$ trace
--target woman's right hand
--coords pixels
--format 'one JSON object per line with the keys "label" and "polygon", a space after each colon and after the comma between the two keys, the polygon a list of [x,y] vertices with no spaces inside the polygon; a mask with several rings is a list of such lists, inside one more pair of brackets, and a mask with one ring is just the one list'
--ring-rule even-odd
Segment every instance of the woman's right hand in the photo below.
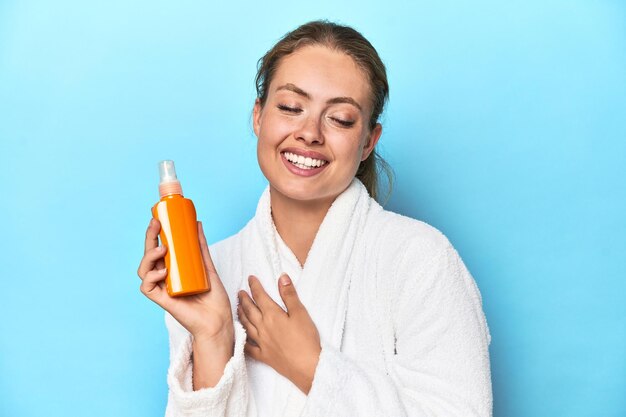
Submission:
{"label": "woman's right hand", "polygon": [[169,297],[165,285],[166,272],[164,258],[167,248],[159,246],[158,237],[160,229],[160,222],[152,218],[146,232],[145,251],[137,272],[142,281],[140,289],[143,294],[167,311],[185,328],[192,334],[195,340],[220,344],[228,344],[227,348],[232,351],[234,332],[232,312],[229,297],[216,271],[209,253],[208,246],[202,227],[202,223],[198,221],[198,235],[204,264],[210,283],[211,290],[204,293],[179,297]]}

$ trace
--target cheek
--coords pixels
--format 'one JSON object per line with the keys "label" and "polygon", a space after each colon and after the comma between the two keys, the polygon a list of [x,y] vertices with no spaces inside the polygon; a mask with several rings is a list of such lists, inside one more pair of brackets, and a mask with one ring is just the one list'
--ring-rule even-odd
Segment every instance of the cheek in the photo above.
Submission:
{"label": "cheek", "polygon": [[268,145],[266,142],[259,138],[257,142],[257,162],[260,169],[264,176],[269,180],[272,175],[272,171],[270,168],[274,165],[272,161],[272,157],[275,153],[271,150],[273,147]]}
{"label": "cheek", "polygon": [[290,131],[284,122],[278,118],[270,114],[266,114],[260,119],[259,130],[257,140],[257,157],[260,168],[267,178],[269,172],[275,164],[278,157],[277,149],[284,141],[288,136]]}
{"label": "cheek", "polygon": [[350,136],[352,137],[341,137],[333,141],[333,152],[336,159],[341,160],[341,163],[337,167],[346,172],[350,172],[351,174],[357,170],[361,160],[362,151],[359,145],[359,137]]}
{"label": "cheek", "polygon": [[349,135],[343,138],[345,140],[338,142],[338,146],[341,146],[341,153],[354,159],[355,159],[357,164],[359,163],[362,152],[364,140],[364,136],[360,132]]}
{"label": "cheek", "polygon": [[285,139],[294,128],[289,122],[279,115],[269,113],[260,118],[258,139],[269,144],[276,144]]}
{"label": "cheek", "polygon": [[276,147],[271,141],[261,135],[257,141],[257,160],[263,172],[274,157]]}

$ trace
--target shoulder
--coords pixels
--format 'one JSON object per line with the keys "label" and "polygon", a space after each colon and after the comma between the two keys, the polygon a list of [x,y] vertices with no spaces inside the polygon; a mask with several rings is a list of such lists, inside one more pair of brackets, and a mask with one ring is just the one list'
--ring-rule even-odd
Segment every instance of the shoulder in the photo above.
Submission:
{"label": "shoulder", "polygon": [[227,254],[231,254],[239,245],[241,237],[241,230],[240,232],[225,238],[210,245],[209,248],[213,261],[219,263]]}
{"label": "shoulder", "polygon": [[429,306],[436,312],[441,308],[449,308],[453,305],[466,307],[466,311],[473,311],[485,336],[485,340],[491,340],[482,308],[482,298],[477,284],[458,253],[449,240],[442,232],[427,223],[389,211],[381,209],[377,215],[374,223],[378,225],[380,241],[379,245],[380,253],[386,253],[385,266],[391,270],[379,282],[380,286],[390,297],[394,317],[403,312],[407,313],[402,317],[413,317],[415,312]]}
{"label": "shoulder", "polygon": [[248,233],[251,226],[252,220],[241,229],[241,230],[234,234],[210,245],[209,248],[213,262],[218,270],[219,272],[219,268],[218,264],[223,264],[226,260],[231,259],[236,255],[241,247],[243,241]]}
{"label": "shoulder", "polygon": [[435,286],[465,286],[468,272],[458,253],[449,240],[440,230],[422,221],[380,208],[372,217],[370,234],[367,239],[370,257],[375,257],[378,271],[382,281],[380,285],[395,294],[394,298],[403,297],[412,293],[423,292],[423,288]]}
{"label": "shoulder", "polygon": [[209,247],[211,259],[220,278],[226,289],[229,294],[235,294],[239,287],[241,277],[243,250],[247,237],[250,233],[250,229],[252,220],[237,233],[212,244]]}
{"label": "shoulder", "polygon": [[387,210],[376,204],[372,208],[368,225],[369,233],[368,240],[377,247],[380,251],[400,257],[410,252],[416,256],[420,254],[430,257],[449,250],[451,245],[447,237],[438,229],[422,221]]}

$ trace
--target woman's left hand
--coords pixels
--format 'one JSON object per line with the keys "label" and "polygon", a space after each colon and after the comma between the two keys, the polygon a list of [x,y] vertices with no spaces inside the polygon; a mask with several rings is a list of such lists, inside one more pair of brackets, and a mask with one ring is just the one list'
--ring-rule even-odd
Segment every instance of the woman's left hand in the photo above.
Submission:
{"label": "woman's left hand", "polygon": [[258,279],[253,276],[249,277],[249,282],[252,298],[246,291],[242,290],[238,293],[239,305],[237,309],[239,318],[247,333],[247,340],[245,346],[245,353],[254,359],[263,362],[291,381],[305,394],[309,393],[321,351],[320,338],[316,327],[304,306],[300,301],[295,288],[286,273],[279,278],[279,293],[288,311],[283,310],[265,291]]}

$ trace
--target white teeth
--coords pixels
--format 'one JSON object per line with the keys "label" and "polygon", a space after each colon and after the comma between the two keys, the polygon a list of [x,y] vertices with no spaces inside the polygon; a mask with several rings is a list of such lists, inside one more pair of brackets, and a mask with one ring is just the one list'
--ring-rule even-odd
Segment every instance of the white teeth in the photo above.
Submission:
{"label": "white teeth", "polygon": [[296,166],[302,169],[310,169],[324,165],[328,162],[327,161],[303,156],[288,152],[284,152],[283,154],[287,160]]}

